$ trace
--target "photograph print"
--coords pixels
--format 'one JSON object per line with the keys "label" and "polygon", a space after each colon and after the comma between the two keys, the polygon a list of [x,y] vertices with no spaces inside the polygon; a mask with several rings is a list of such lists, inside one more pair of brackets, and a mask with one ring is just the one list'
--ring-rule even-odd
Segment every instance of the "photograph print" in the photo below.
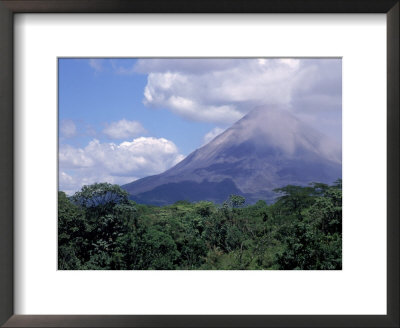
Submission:
{"label": "photograph print", "polygon": [[58,58],[58,270],[342,270],[342,60],[338,58]]}

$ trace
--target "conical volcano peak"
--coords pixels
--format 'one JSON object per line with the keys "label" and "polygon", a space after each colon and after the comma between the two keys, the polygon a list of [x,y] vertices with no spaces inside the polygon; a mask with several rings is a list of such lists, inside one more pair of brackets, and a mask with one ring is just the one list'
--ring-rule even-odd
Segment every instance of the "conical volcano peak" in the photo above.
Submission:
{"label": "conical volcano peak", "polygon": [[257,107],[235,124],[232,128],[237,130],[239,141],[252,140],[255,142],[267,143],[280,148],[288,153],[293,153],[295,146],[294,137],[299,134],[300,126],[300,122],[291,114],[287,110],[268,107]]}
{"label": "conical volcano peak", "polygon": [[[251,203],[260,199],[270,201],[274,196],[272,190],[289,184],[296,184],[305,185],[314,181],[330,183],[341,177],[341,153],[340,146],[320,132],[302,121],[286,109],[263,106],[255,108],[225,131],[207,144],[192,153],[174,167],[159,175],[138,180],[124,187],[136,201],[158,205],[173,203],[183,197],[190,201],[208,200],[221,203],[232,193],[244,195]],[[220,190],[219,194],[215,194],[215,190]]]}
{"label": "conical volcano peak", "polygon": [[222,143],[240,144],[245,142],[254,144],[257,149],[274,148],[278,151],[282,152],[289,156],[296,156],[297,152],[308,151],[321,155],[339,163],[341,162],[341,147],[333,140],[299,119],[287,109],[268,106],[261,106],[254,109],[236,123],[230,128],[210,142],[210,146],[216,146]]}
{"label": "conical volcano peak", "polygon": [[290,129],[284,128],[289,124],[292,128],[296,123],[296,118],[287,111],[264,106],[265,107],[257,107],[251,111],[224,132],[212,140],[209,144],[217,145],[225,142],[236,143],[240,143],[249,140],[257,141],[258,139],[264,139],[260,141],[265,142],[265,138],[272,140],[278,138],[280,133],[290,133]]}

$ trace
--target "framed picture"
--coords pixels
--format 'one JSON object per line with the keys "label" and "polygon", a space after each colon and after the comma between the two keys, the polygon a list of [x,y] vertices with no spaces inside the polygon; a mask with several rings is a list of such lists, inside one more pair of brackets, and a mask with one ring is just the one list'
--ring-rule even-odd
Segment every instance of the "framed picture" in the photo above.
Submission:
{"label": "framed picture", "polygon": [[329,1],[310,2],[212,3],[94,1],[82,4],[65,1],[1,1],[2,86],[1,91],[1,194],[1,324],[8,326],[234,326],[299,327],[350,326],[399,327],[399,290],[398,286],[399,106],[398,95],[399,1],[338,3]]}
{"label": "framed picture", "polygon": [[[342,270],[341,234],[342,168],[341,158],[342,112],[341,58],[210,58],[58,58],[59,141],[58,146],[59,179],[58,218],[58,270]],[[296,248],[299,243],[305,246],[301,250]],[[305,234],[311,237],[304,241]]]}

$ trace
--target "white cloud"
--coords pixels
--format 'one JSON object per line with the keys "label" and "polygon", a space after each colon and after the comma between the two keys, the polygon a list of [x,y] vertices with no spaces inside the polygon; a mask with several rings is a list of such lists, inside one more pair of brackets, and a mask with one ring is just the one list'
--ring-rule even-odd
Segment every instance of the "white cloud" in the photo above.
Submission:
{"label": "white cloud", "polygon": [[104,134],[113,139],[126,139],[134,137],[146,132],[146,131],[140,123],[136,121],[130,121],[123,119],[121,121],[109,123],[103,131]]}
{"label": "white cloud", "polygon": [[77,181],[72,176],[65,172],[61,171],[60,170],[59,177],[59,185],[63,187],[61,190],[65,192],[69,195],[73,194],[75,191],[75,186],[77,185]]}
{"label": "white cloud", "polygon": [[298,59],[284,58],[279,60],[281,61],[280,62],[289,66],[289,67],[297,69],[299,67],[300,61]]}
{"label": "white cloud", "polygon": [[213,129],[206,134],[203,139],[203,145],[207,144],[209,142],[215,138],[215,137],[219,135],[226,130],[218,127],[217,127]]}
{"label": "white cloud", "polygon": [[81,169],[81,170],[74,172],[74,177],[65,172],[60,172],[59,177],[59,190],[63,191],[69,195],[73,195],[77,191],[81,189],[85,185],[89,185],[98,182],[107,182],[113,184],[117,184],[121,185],[137,180],[136,177],[123,177],[109,175],[104,172],[94,172],[90,169]]}
{"label": "white cloud", "polygon": [[160,58],[162,59],[142,59],[137,62],[134,68],[135,71],[139,73],[147,73],[151,72],[155,73],[172,72],[179,72],[187,74],[202,74],[210,72],[215,72],[228,70],[235,66],[242,64],[248,61],[248,59],[226,59],[228,58],[211,59],[171,58],[173,59]]}
{"label": "white cloud", "polygon": [[89,62],[89,66],[95,70],[97,72],[101,72],[103,69],[104,59],[90,59]]}
{"label": "white cloud", "polygon": [[277,108],[289,109],[292,113],[302,115],[309,113],[323,117],[327,111],[333,111],[337,113],[335,120],[341,121],[341,59],[296,59],[292,58],[272,59],[260,58],[258,59],[142,59],[138,61],[135,67],[136,72],[147,74],[147,84],[144,91],[144,104],[149,107],[166,109],[189,120],[213,123],[220,125],[228,125],[239,119],[257,106],[265,105]]}
{"label": "white cloud", "polygon": [[123,142],[119,144],[111,143],[102,143],[96,139],[92,140],[85,148],[77,148],[67,145],[60,147],[59,154],[60,178],[59,176],[60,190],[76,191],[85,184],[90,184],[96,182],[107,182],[121,184],[131,182],[139,178],[150,175],[161,173],[179,162],[185,157],[179,153],[176,146],[173,142],[163,138],[142,137]]}
{"label": "white cloud", "polygon": [[68,138],[72,137],[76,135],[77,131],[75,123],[71,120],[62,120],[60,123],[60,132],[62,137]]}
{"label": "white cloud", "polygon": [[291,100],[292,90],[296,82],[295,77],[299,70],[300,65],[298,60],[294,59],[279,60],[271,59],[252,59],[232,60],[210,59],[188,60],[140,60],[137,66],[139,71],[147,70],[149,74],[144,93],[144,103],[150,107],[166,108],[179,115],[195,121],[230,124],[239,119],[256,106],[262,104],[288,104]]}

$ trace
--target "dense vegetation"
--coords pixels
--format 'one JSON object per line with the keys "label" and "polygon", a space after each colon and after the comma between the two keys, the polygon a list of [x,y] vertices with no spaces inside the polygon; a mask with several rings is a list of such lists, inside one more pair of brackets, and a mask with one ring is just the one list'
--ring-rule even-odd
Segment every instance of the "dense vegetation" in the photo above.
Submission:
{"label": "dense vegetation", "polygon": [[59,244],[58,265],[60,270],[100,269],[115,270],[176,269],[184,270],[191,269],[283,269],[287,270],[298,269],[306,270],[313,269],[341,269],[342,247],[342,192],[341,180],[330,186],[320,183],[314,183],[306,187],[291,185],[275,190],[278,194],[277,201],[269,206],[262,200],[253,205],[245,206],[245,198],[233,194],[223,205],[216,205],[206,201],[195,203],[180,201],[172,205],[161,207],[141,205],[129,200],[127,193],[118,186],[105,183],[95,184],[84,187],[72,197],[67,197],[64,192],[59,192],[58,203],[58,240]]}

